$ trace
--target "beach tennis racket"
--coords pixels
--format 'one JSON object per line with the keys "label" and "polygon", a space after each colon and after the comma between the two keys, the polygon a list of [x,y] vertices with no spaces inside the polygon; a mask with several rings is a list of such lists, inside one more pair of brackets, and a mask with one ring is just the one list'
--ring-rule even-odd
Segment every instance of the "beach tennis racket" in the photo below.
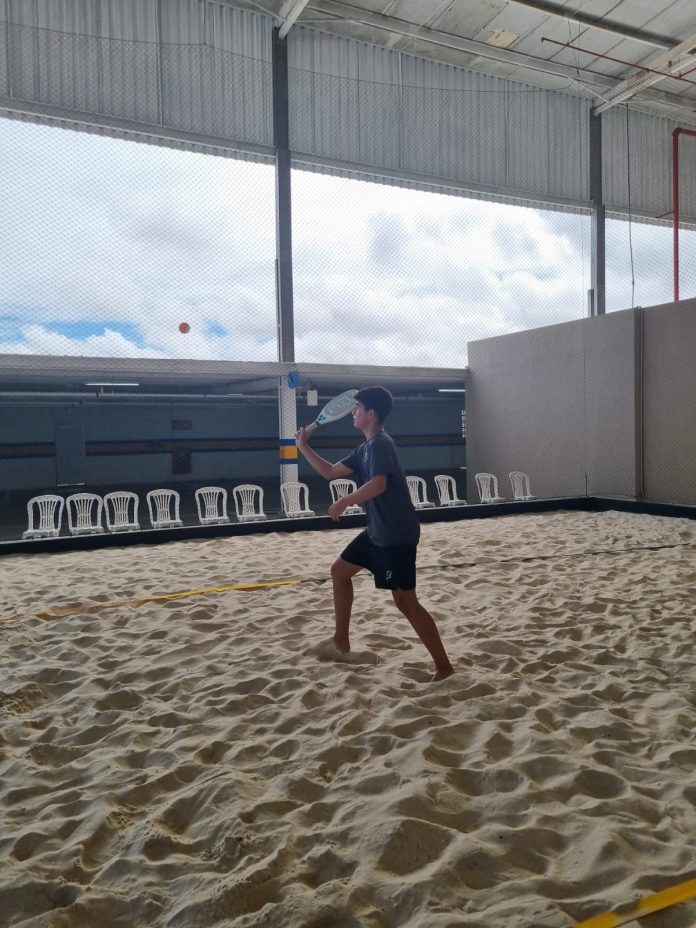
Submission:
{"label": "beach tennis racket", "polygon": [[309,433],[320,426],[337,420],[349,414],[355,406],[355,397],[358,392],[356,389],[351,389],[340,394],[329,401],[323,408],[315,420],[305,428],[305,432]]}

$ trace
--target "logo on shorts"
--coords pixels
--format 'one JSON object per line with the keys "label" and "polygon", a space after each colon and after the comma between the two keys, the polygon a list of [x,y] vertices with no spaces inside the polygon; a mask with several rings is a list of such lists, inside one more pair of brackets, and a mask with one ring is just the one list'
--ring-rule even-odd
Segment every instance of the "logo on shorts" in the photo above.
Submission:
{"label": "logo on shorts", "polygon": [[385,579],[387,580],[391,580],[392,576],[392,572],[391,570],[387,570],[386,572]]}

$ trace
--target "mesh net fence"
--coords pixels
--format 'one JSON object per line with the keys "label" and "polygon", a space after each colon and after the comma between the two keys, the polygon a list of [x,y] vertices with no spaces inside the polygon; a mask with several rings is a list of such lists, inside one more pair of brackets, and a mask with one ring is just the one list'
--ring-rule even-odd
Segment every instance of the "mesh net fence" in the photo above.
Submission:
{"label": "mesh net fence", "polygon": [[[121,140],[5,119],[0,124],[6,167],[0,180],[4,211],[0,265],[0,349],[4,353],[268,361],[276,359],[274,166]],[[584,317],[590,283],[590,220],[588,214],[512,205],[296,169],[292,176],[295,337],[297,361],[464,367],[469,341]],[[673,292],[671,226],[610,218],[607,222],[607,311],[670,302]],[[687,227],[680,234],[680,296],[696,296],[696,232]]]}
{"label": "mesh net fence", "polygon": [[[261,149],[271,142],[268,59],[231,52],[215,23],[206,25],[209,44],[104,40],[15,25],[7,74],[13,75],[12,93],[114,116],[133,106],[130,117],[154,128],[140,143],[115,132],[85,132],[29,121],[1,118],[0,355],[58,357],[130,359],[170,360],[173,383],[184,361],[273,361],[277,359],[275,165],[269,154],[244,154],[218,142],[238,138]],[[465,369],[472,342],[585,319],[591,282],[591,219],[587,208],[560,205],[568,174],[582,187],[588,110],[578,104],[566,134],[553,133],[554,101],[538,89],[495,89],[490,79],[469,74],[464,85],[439,74],[439,87],[424,63],[421,87],[383,71],[376,80],[291,69],[291,137],[328,161],[320,171],[310,158],[297,158],[291,174],[295,361],[352,366],[356,378],[366,364]],[[229,394],[213,416],[176,405],[152,407],[150,423],[92,409],[52,417],[30,429],[14,407],[3,425],[5,486],[50,487],[64,474],[50,456],[81,442],[84,483],[160,483],[164,478],[266,480],[277,471],[277,397],[266,385],[264,398]],[[673,291],[671,226],[637,215],[607,220],[607,313],[671,301]],[[397,424],[410,443],[408,468],[461,474],[470,430],[462,397],[416,395],[408,417]],[[553,395],[559,382],[572,383],[578,405],[587,410],[588,370],[602,370],[605,349],[583,345],[578,371],[543,366],[544,351],[526,355],[533,374],[525,389]],[[545,447],[546,458],[568,469],[578,429],[592,442],[587,415],[572,424],[548,412],[564,451]],[[680,236],[681,298],[696,296],[696,232],[686,223]],[[601,444],[584,451],[569,488],[579,494],[607,489],[601,479],[587,477]],[[623,488],[638,487],[634,445],[628,436],[612,466]],[[512,417],[506,437],[522,449],[537,432]],[[332,116],[319,122],[301,100],[308,93]],[[510,412],[524,375],[497,399]],[[562,485],[537,479],[534,495],[558,495]],[[478,181],[468,190],[441,182],[460,173]],[[336,448],[351,444],[348,424],[334,427]],[[685,216],[693,198],[687,165],[682,193]],[[339,154],[355,159],[363,174],[330,161]],[[164,130],[191,131],[196,139],[173,143]],[[505,464],[515,471],[534,468],[520,453]],[[183,70],[193,78],[186,85],[161,78]],[[629,389],[615,367],[608,390]],[[80,73],[55,65],[68,59],[84,63]],[[30,44],[44,69],[25,65]],[[696,142],[681,141],[685,166]],[[475,415],[493,420],[499,410],[484,407]],[[472,455],[475,466],[488,470],[486,455]],[[473,145],[472,125],[487,144]]]}
{"label": "mesh net fence", "polygon": [[0,259],[0,352],[121,357],[269,360],[276,358],[273,254],[275,238],[273,167],[8,120],[0,121],[6,168],[0,178],[3,213]]}

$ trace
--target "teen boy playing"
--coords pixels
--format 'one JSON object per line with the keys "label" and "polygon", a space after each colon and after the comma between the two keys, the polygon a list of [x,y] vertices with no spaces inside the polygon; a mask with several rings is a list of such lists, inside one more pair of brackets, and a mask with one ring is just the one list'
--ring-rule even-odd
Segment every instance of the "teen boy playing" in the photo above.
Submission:
{"label": "teen boy playing", "polygon": [[349,505],[365,505],[368,527],[348,545],[331,567],[335,615],[335,632],[332,643],[343,653],[350,652],[349,628],[353,598],[352,577],[364,568],[372,572],[376,588],[390,590],[397,607],[408,620],[435,662],[435,681],[444,679],[454,673],[432,616],[419,602],[416,593],[416,555],[420,532],[420,524],[411,500],[406,480],[398,459],[395,444],[382,427],[393,406],[393,396],[383,386],[360,389],[355,398],[356,403],[352,414],[354,426],[363,432],[366,441],[343,461],[333,464],[320,457],[309,446],[309,439],[303,427],[296,434],[297,447],[311,466],[328,481],[355,474],[359,486],[356,491],[342,497],[329,508],[329,514],[335,522]]}

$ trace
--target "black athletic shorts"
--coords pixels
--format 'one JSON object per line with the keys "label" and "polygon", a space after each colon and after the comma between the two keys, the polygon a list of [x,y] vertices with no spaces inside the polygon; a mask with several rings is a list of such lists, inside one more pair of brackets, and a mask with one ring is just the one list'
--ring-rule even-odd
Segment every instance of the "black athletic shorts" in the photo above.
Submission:
{"label": "black athletic shorts", "polygon": [[376,545],[371,541],[366,532],[361,532],[344,550],[340,556],[343,560],[370,571],[373,575],[376,588],[391,590],[414,590],[416,586],[416,563],[417,545],[398,545],[382,547]]}

